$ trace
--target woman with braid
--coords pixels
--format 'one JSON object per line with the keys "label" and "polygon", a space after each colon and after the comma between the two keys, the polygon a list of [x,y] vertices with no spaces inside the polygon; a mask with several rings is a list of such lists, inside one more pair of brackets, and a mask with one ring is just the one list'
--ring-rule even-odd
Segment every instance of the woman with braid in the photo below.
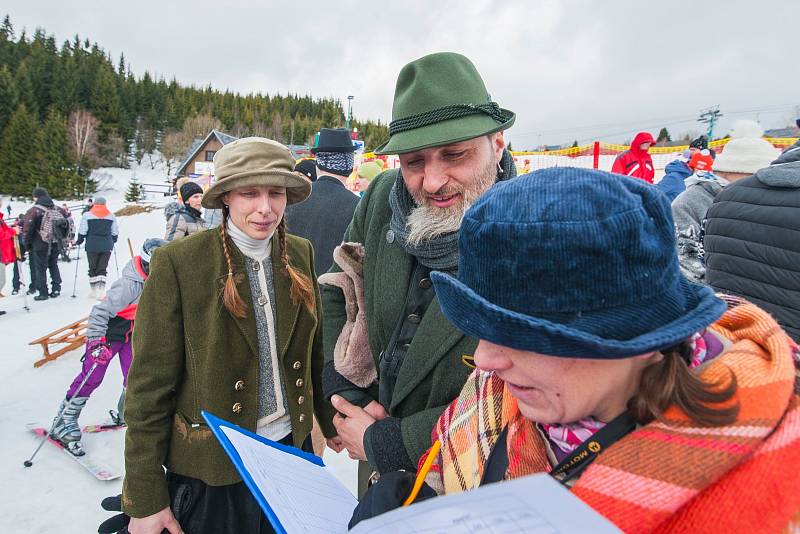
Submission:
{"label": "woman with braid", "polygon": [[323,360],[319,326],[320,302],[310,242],[286,233],[283,216],[286,206],[305,200],[311,191],[310,180],[293,171],[294,161],[287,147],[264,138],[244,138],[224,146],[213,158],[218,178],[202,199],[203,207],[222,209],[223,221],[217,229],[203,231],[167,245],[154,260],[139,306],[141,312],[133,334],[134,360],[129,374],[126,418],[128,425],[125,454],[126,473],[121,508],[131,518],[128,528],[132,534],[169,533],[204,533],[273,532],[269,523],[201,416],[202,409],[275,441],[309,450],[314,410],[332,410],[311,387],[319,383]]}

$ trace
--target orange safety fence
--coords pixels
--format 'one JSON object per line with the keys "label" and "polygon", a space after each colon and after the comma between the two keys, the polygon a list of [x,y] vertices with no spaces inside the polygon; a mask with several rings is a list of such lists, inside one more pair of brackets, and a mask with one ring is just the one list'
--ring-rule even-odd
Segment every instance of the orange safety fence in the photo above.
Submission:
{"label": "orange safety fence", "polygon": [[[614,160],[617,155],[629,149],[629,145],[625,145],[596,141],[595,143],[561,149],[545,151],[511,151],[520,174],[543,168],[562,166],[570,166],[610,170]],[[658,169],[662,169],[679,154],[688,149],[689,145],[678,145],[676,146],[655,146],[650,148],[649,152],[653,157],[654,166]],[[399,168],[399,161],[397,156],[378,156],[371,152],[363,154],[362,162],[383,159],[386,168]],[[776,155],[782,150],[797,142],[799,138],[777,138],[765,137],[776,149]],[[709,147],[717,153],[722,153],[730,138],[710,141]]]}

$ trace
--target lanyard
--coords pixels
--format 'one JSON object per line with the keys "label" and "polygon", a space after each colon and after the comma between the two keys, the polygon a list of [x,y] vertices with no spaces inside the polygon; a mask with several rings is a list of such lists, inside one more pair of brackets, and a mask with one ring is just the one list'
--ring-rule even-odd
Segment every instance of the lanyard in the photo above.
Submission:
{"label": "lanyard", "polygon": [[[574,451],[569,454],[564,460],[554,467],[549,474],[563,484],[576,477],[595,460],[598,455],[617,441],[635,429],[636,423],[628,413],[624,412],[607,424],[585,441]],[[502,481],[508,468],[507,441],[508,428],[505,427],[491,451],[484,468],[484,473],[480,485]]]}
{"label": "lanyard", "polygon": [[578,475],[595,460],[597,456],[614,443],[635,429],[636,423],[627,412],[623,412],[586,440],[563,460],[553,468],[549,474],[563,484]]}

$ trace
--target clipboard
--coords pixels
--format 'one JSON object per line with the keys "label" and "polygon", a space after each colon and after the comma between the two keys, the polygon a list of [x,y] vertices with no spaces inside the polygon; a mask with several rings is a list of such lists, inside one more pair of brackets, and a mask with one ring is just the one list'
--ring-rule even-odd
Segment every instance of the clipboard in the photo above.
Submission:
{"label": "clipboard", "polygon": [[[347,531],[347,522],[357,503],[356,498],[327,470],[321,458],[292,446],[288,446],[263,437],[213,415],[206,411],[201,411],[202,415],[214,435],[220,443],[275,530],[280,534],[288,534],[286,526],[293,525],[292,532],[300,528],[307,532],[314,532],[312,522],[325,525],[321,532]],[[309,488],[298,487],[299,483],[293,479],[289,484],[287,478],[295,473],[288,472],[274,478],[274,484],[270,484],[269,491],[285,491],[317,493],[318,498],[325,487],[324,497],[338,499],[337,508],[341,517],[321,516],[325,511],[324,507],[309,509],[310,502],[306,500],[295,510],[285,506],[286,502],[281,501],[282,506],[271,505],[255,478],[261,475],[251,473],[246,464],[253,461],[252,453],[247,459],[243,459],[234,441],[239,442],[239,448],[243,443],[251,447],[261,447],[263,452],[269,453],[274,452],[262,447],[266,446],[288,456],[282,458],[286,464],[298,465],[295,457],[321,469],[306,469],[306,464],[299,464],[309,476],[318,477],[316,484]],[[284,525],[288,517],[291,522]],[[251,443],[248,439],[258,443]]]}

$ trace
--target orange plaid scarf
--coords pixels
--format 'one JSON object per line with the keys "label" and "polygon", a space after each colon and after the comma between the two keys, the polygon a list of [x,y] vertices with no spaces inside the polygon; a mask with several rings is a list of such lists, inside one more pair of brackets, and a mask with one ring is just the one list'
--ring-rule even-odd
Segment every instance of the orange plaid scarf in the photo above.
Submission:
{"label": "orange plaid scarf", "polygon": [[[603,452],[574,485],[571,491],[626,532],[781,532],[800,527],[800,381],[797,374],[798,348],[769,315],[752,304],[729,297],[729,310],[710,329],[730,341],[731,347],[701,370],[707,380],[726,379],[732,371],[739,382],[736,400],[741,408],[736,422],[722,427],[703,427],[693,422],[675,406],[668,408],[663,419],[639,428]],[[551,470],[547,446],[537,426],[521,416],[514,398],[505,391],[504,383],[492,374],[475,371],[458,397],[445,411],[433,430],[433,437],[444,443],[434,473],[426,480],[441,493],[455,493],[477,487],[483,475],[484,464],[502,429],[508,425],[508,479]]]}

